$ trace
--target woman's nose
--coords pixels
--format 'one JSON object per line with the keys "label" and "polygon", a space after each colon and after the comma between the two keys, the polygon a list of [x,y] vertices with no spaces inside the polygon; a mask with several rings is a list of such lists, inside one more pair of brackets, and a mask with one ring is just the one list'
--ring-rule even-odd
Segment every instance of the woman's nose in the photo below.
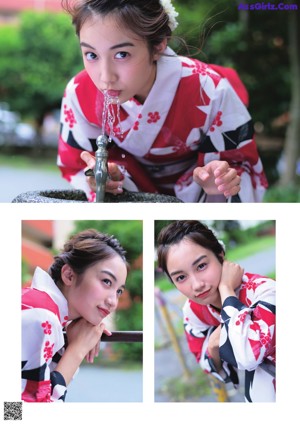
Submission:
{"label": "woman's nose", "polygon": [[117,78],[116,75],[113,65],[108,62],[104,61],[102,61],[100,65],[100,69],[99,76],[100,82],[108,87],[113,83],[115,82]]}
{"label": "woman's nose", "polygon": [[192,283],[192,289],[196,292],[203,290],[205,283],[198,277],[193,275],[191,285]]}
{"label": "woman's nose", "polygon": [[110,308],[111,309],[115,309],[118,303],[118,299],[116,294],[115,293],[111,293],[106,299],[106,303]]}

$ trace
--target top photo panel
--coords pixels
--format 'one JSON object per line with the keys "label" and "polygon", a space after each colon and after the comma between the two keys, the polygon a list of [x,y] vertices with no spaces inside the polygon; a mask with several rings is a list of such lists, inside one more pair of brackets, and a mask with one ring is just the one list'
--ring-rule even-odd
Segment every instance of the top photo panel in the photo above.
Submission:
{"label": "top photo panel", "polygon": [[89,0],[0,0],[0,203],[7,203],[140,203],[298,203],[300,199],[300,38],[300,6],[291,2],[261,2],[220,0],[213,6],[211,0]]}

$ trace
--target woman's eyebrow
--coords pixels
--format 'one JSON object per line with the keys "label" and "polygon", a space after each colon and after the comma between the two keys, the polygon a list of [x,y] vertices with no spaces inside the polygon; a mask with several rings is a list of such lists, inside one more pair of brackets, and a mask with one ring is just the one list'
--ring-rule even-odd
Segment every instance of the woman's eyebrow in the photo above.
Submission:
{"label": "woman's eyebrow", "polygon": [[207,257],[207,255],[202,255],[196,259],[192,264],[193,267],[195,265],[203,259]]}
{"label": "woman's eyebrow", "polygon": [[[192,266],[194,266],[198,263],[203,259],[207,257],[207,255],[202,255],[199,257],[194,261],[193,260]],[[176,270],[178,271],[174,271],[168,275],[172,276],[185,272],[181,270]]]}
{"label": "woman's eyebrow", "polygon": [[87,43],[83,42],[80,42],[80,45],[83,47],[89,48],[93,50],[97,50],[95,48]]}
{"label": "woman's eyebrow", "polygon": [[[130,42],[126,42],[122,43],[115,45],[111,47],[110,46],[110,50],[119,49],[119,48],[128,47],[134,47],[134,44]],[[97,50],[94,47],[87,43],[82,41],[81,43],[80,41],[80,45],[83,47],[90,48],[88,49]]]}
{"label": "woman's eyebrow", "polygon": [[110,50],[112,50],[125,47],[134,47],[134,44],[130,42],[125,42],[123,43],[122,43],[115,45],[111,47],[110,46]]}
{"label": "woman's eyebrow", "polygon": [[107,270],[101,270],[101,273],[104,273],[108,275],[115,281],[117,281],[117,278],[116,277],[111,271]]}

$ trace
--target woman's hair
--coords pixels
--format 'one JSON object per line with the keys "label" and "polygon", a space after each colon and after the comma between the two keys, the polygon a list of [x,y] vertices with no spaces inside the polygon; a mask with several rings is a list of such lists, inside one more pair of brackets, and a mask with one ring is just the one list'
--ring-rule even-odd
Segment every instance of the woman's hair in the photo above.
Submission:
{"label": "woman's hair", "polygon": [[147,41],[150,52],[154,53],[156,48],[166,37],[169,38],[172,34],[169,24],[169,17],[159,0],[62,0],[63,7],[71,16],[74,27],[78,36],[85,21],[97,15],[106,16],[109,14],[113,14],[120,26],[129,29],[141,38]]}
{"label": "woman's hair", "polygon": [[60,287],[62,283],[61,274],[62,267],[67,263],[77,275],[82,275],[86,270],[88,268],[96,263],[96,262],[112,258],[114,256],[119,255],[122,259],[127,267],[128,267],[125,255],[127,254],[116,238],[99,232],[93,229],[87,229],[71,237],[65,244],[62,252],[54,257],[54,261],[49,269],[49,273],[55,283]]}
{"label": "woman's hair", "polygon": [[184,221],[176,221],[163,228],[158,235],[157,242],[158,247],[157,251],[158,259],[158,264],[171,280],[167,268],[167,259],[170,246],[177,244],[184,239],[189,240],[213,252],[221,264],[223,263],[223,257],[225,252],[223,247],[214,234],[205,224],[195,220],[188,220]]}

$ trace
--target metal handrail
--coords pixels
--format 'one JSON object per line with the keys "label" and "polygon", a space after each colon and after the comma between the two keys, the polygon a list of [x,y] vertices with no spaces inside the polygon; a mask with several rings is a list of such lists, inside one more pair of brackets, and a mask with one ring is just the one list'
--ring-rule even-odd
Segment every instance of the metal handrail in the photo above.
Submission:
{"label": "metal handrail", "polygon": [[114,331],[110,336],[103,333],[101,337],[101,340],[107,342],[143,342],[143,332],[141,331]]}

